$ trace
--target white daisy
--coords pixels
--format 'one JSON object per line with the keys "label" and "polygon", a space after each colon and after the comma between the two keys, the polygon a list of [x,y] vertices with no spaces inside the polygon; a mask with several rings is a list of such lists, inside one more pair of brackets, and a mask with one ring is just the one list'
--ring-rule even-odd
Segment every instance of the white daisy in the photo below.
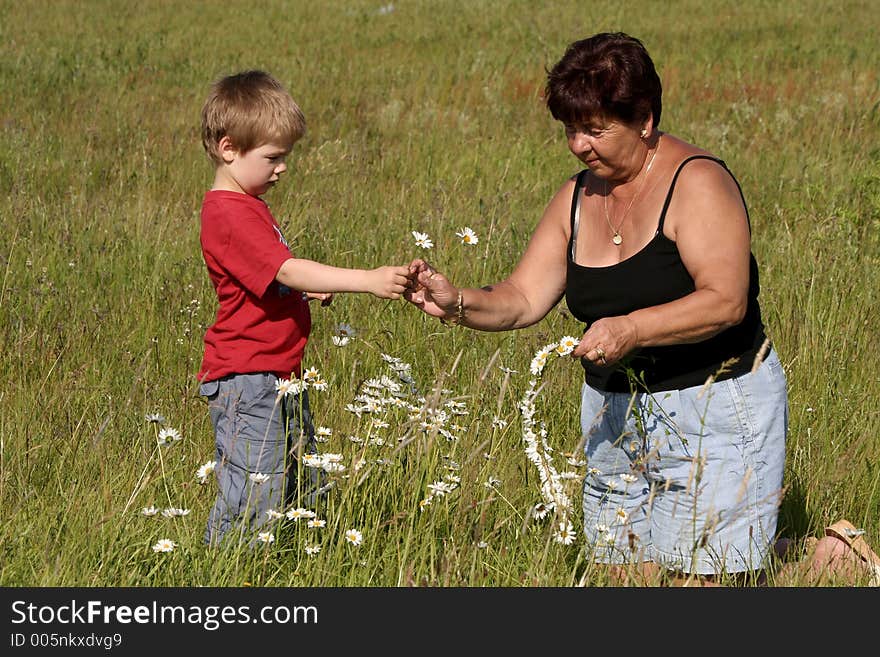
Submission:
{"label": "white daisy", "polygon": [[161,514],[165,517],[170,517],[168,518],[185,516],[190,513],[190,509],[170,507],[162,510]]}
{"label": "white daisy", "polygon": [[144,507],[141,511],[142,515],[149,517],[157,515],[159,513],[159,509],[153,505],[148,507]]}
{"label": "white daisy", "polygon": [[147,413],[145,416],[145,420],[150,423],[162,424],[166,421],[165,417],[160,414],[156,413]]}
{"label": "white daisy", "polygon": [[303,548],[307,555],[312,556],[317,555],[321,550],[321,545],[314,545],[308,546],[308,545]]}
{"label": "white daisy", "polygon": [[573,543],[575,539],[575,535],[573,527],[571,523],[567,521],[563,521],[558,524],[558,529],[554,537],[557,542],[565,545],[569,545]]}
{"label": "white daisy", "polygon": [[433,246],[433,242],[427,234],[416,231],[412,231],[412,234],[415,239],[416,245],[424,249],[431,249]]}
{"label": "white daisy", "polygon": [[625,473],[620,475],[620,479],[629,484],[637,482],[637,478],[634,474]]}
{"label": "white daisy", "polygon": [[276,382],[275,386],[278,396],[283,396],[296,395],[302,392],[302,390],[306,387],[306,383],[297,379],[287,379],[279,378]]}
{"label": "white daisy", "polygon": [[300,507],[298,508],[291,509],[286,512],[286,517],[290,520],[297,522],[301,519],[311,517],[315,514],[304,508]]}
{"label": "white daisy", "polygon": [[305,370],[302,375],[302,379],[303,379],[309,383],[311,383],[315,380],[320,378],[320,373],[316,368],[310,367]]}
{"label": "white daisy", "polygon": [[488,488],[492,488],[496,487],[502,483],[501,480],[491,475],[483,485]]}
{"label": "white daisy", "polygon": [[270,544],[274,542],[275,538],[273,533],[269,531],[265,531],[263,532],[259,532],[257,536],[257,540],[261,542],[266,544]]}
{"label": "white daisy", "polygon": [[262,473],[257,472],[249,474],[249,479],[255,484],[259,485],[264,483],[270,479],[270,475]]}
{"label": "white daisy", "polygon": [[489,544],[485,541],[481,541],[476,544],[477,548],[482,549],[487,549]]}
{"label": "white daisy", "polygon": [[559,356],[569,355],[579,343],[577,339],[571,336],[564,336],[559,342],[555,350]]}
{"label": "white daisy", "polygon": [[207,481],[208,477],[214,472],[216,465],[216,461],[212,460],[203,464],[199,467],[197,471],[196,476],[200,485],[204,485]]}
{"label": "white daisy", "polygon": [[346,336],[337,336],[335,335],[331,338],[334,345],[338,347],[344,347],[349,344],[350,338]]}
{"label": "white daisy", "polygon": [[355,546],[359,546],[362,542],[363,538],[362,534],[359,530],[355,529],[348,529],[345,533],[345,540]]}
{"label": "white daisy", "polygon": [[456,232],[456,235],[461,238],[462,244],[471,245],[476,245],[479,240],[476,234],[472,229],[468,227],[463,227],[460,232]]}
{"label": "white daisy", "polygon": [[156,544],[152,546],[153,551],[157,553],[162,552],[170,552],[174,550],[177,544],[173,541],[166,538],[164,538],[159,540]]}
{"label": "white daisy", "polygon": [[181,433],[177,429],[170,427],[163,427],[158,434],[158,445],[162,446],[177,442],[182,439]]}
{"label": "white daisy", "polygon": [[547,516],[551,509],[549,505],[544,503],[539,503],[534,506],[533,513],[534,517],[539,520],[543,519]]}
{"label": "white daisy", "polygon": [[507,426],[508,422],[502,418],[494,417],[492,421],[492,427],[499,430],[503,429]]}
{"label": "white daisy", "polygon": [[310,528],[324,528],[326,525],[326,520],[322,519],[313,518],[307,521],[307,526]]}
{"label": "white daisy", "polygon": [[318,426],[315,432],[316,436],[327,437],[331,437],[333,432],[332,429],[324,426]]}
{"label": "white daisy", "polygon": [[328,387],[327,381],[320,377],[309,383],[311,388],[317,391],[326,391]]}
{"label": "white daisy", "polygon": [[616,511],[616,518],[619,523],[624,524],[628,519],[628,514],[623,508],[619,507]]}
{"label": "white daisy", "polygon": [[265,512],[270,520],[277,520],[284,517],[284,514],[274,509],[270,509]]}

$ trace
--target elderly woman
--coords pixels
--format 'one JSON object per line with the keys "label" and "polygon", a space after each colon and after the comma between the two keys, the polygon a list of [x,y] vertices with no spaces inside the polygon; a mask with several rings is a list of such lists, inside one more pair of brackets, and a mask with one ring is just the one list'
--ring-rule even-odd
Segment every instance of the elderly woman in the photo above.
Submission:
{"label": "elderly woman", "polygon": [[759,304],[758,266],[751,252],[749,216],[738,182],[720,158],[661,130],[661,83],[650,56],[639,39],[620,33],[604,33],[573,43],[547,76],[546,103],[554,118],[563,124],[568,147],[586,168],[566,181],[551,199],[517,266],[503,282],[479,288],[459,288],[421,259],[411,265],[418,281],[408,300],[442,321],[485,331],[516,329],[536,324],[564,297],[571,313],[585,324],[585,331],[572,355],[583,364],[581,419],[589,470],[582,493],[584,530],[596,562],[637,568],[615,568],[616,573],[716,575],[760,571],[773,548],[783,476],[788,415],[786,379],[778,357],[766,336]]}

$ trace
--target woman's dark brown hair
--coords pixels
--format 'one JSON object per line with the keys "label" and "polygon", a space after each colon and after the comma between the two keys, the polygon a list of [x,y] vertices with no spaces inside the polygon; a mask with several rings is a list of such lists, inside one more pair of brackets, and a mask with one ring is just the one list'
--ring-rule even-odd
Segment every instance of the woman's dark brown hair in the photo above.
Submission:
{"label": "woman's dark brown hair", "polygon": [[659,126],[662,107],[662,86],[652,60],[641,41],[622,32],[612,33],[600,33],[571,44],[563,56],[548,73],[545,95],[546,104],[554,118],[565,123],[587,123],[596,118],[610,118],[629,124],[640,122],[652,115],[654,128]]}

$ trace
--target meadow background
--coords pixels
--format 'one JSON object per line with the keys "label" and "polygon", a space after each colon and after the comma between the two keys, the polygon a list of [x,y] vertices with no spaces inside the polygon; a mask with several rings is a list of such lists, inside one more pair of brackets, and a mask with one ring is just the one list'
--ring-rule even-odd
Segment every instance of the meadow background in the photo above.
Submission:
{"label": "meadow background", "polygon": [[[401,302],[384,302],[365,295],[338,295],[329,308],[312,307],[314,328],[304,364],[319,370],[329,386],[311,397],[316,423],[334,431],[321,450],[342,454],[347,468],[319,510],[323,530],[292,521],[259,550],[207,551],[202,544],[204,521],[215,493],[212,480],[200,486],[194,473],[214,455],[211,425],[196,382],[204,328],[214,320],[215,300],[198,247],[198,211],[212,174],[198,136],[199,108],[214,78],[246,68],[266,68],[286,84],[308,117],[309,133],[294,149],[284,181],[266,196],[296,254],[349,268],[404,263],[423,255],[458,283],[473,286],[500,280],[513,267],[552,192],[579,167],[540,98],[546,70],[573,40],[604,30],[624,30],[645,41],[664,83],[663,128],[722,156],[739,178],[750,206],[765,322],[788,374],[792,415],[780,533],[800,540],[843,516],[866,530],[869,542],[880,546],[880,362],[877,303],[880,286],[880,52],[875,45],[880,19],[875,2],[678,1],[665,3],[398,0],[393,2],[155,2],[1,0],[0,5],[0,328],[0,584],[7,586],[410,586],[605,586],[603,575],[586,564],[582,541],[559,545],[548,522],[531,517],[541,495],[536,470],[524,455],[520,406],[536,349],[582,329],[560,306],[533,328],[501,334],[448,329]],[[426,406],[454,409],[452,440],[395,410],[382,428],[348,410],[368,379],[392,375],[382,353],[407,363]],[[549,361],[535,408],[564,471],[584,472],[564,458],[577,455],[580,366],[568,358]],[[458,486],[423,508],[431,484],[453,475]],[[178,429],[183,440],[159,449],[157,433],[164,425]],[[143,516],[142,507],[190,509],[182,517]],[[357,332],[345,348],[331,341],[340,323]],[[477,246],[462,245],[454,233],[468,225],[480,236]],[[430,234],[433,250],[418,249],[412,230]],[[151,547],[164,537],[178,544],[173,552],[157,553]],[[347,529],[362,531],[361,546],[343,540]],[[579,508],[579,479],[571,478],[569,492]]]}

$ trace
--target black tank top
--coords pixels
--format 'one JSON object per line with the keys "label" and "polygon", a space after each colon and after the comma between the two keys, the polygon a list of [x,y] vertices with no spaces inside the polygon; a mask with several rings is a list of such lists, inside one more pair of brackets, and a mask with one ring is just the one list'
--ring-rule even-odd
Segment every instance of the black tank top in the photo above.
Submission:
{"label": "black tank top", "polygon": [[[733,177],[742,196],[741,187],[724,162],[714,157],[695,155],[684,160],[675,172],[660,215],[658,227],[653,238],[642,250],[620,263],[604,267],[587,267],[574,263],[580,197],[588,169],[578,175],[573,196],[571,214],[571,236],[567,251],[567,280],[565,294],[569,311],[588,326],[599,318],[624,315],[636,310],[669,302],[683,297],[695,291],[694,282],[681,260],[676,244],[663,234],[664,221],[679,174],[687,163],[695,159],[708,159],[717,162]],[[706,340],[696,343],[666,346],[645,347],[626,356],[623,360],[608,367],[600,367],[582,358],[586,383],[599,390],[618,392],[647,389],[652,392],[702,385],[710,375],[716,375],[716,381],[734,377],[750,371],[765,339],[765,334],[758,302],[759,284],[757,265],[754,255],[750,253],[750,274],[747,309],[743,321]],[[722,363],[735,358],[734,363],[719,373]],[[635,382],[627,373],[635,374]]]}

